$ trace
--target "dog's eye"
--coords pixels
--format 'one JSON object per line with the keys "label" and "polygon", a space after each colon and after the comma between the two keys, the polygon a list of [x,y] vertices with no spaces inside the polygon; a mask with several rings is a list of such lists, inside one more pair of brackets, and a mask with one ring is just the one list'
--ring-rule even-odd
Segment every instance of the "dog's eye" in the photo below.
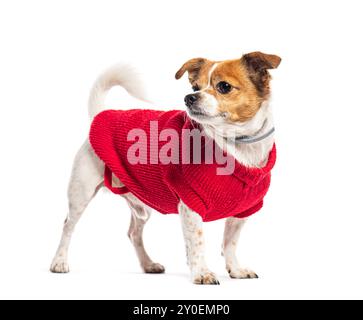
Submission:
{"label": "dog's eye", "polygon": [[199,91],[200,89],[198,85],[194,85],[192,88],[193,91],[196,92],[194,91]]}
{"label": "dog's eye", "polygon": [[216,87],[218,91],[222,94],[226,94],[230,92],[232,90],[232,86],[228,83],[224,81],[222,81],[218,83]]}

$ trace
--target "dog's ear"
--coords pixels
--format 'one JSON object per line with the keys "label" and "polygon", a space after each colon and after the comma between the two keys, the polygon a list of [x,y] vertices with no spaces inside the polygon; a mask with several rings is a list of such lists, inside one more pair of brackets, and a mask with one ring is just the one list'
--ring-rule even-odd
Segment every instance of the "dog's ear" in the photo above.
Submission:
{"label": "dog's ear", "polygon": [[203,58],[193,58],[184,63],[180,69],[176,72],[175,77],[177,79],[179,79],[183,76],[186,71],[188,71],[188,77],[190,82],[191,82],[197,78],[200,71],[203,66],[206,62],[207,60]]}
{"label": "dog's ear", "polygon": [[268,97],[270,90],[269,84],[271,77],[267,69],[274,69],[278,67],[282,59],[276,55],[267,54],[260,52],[252,52],[242,56],[241,61],[248,71],[250,80],[252,81],[255,86],[261,97]]}
{"label": "dog's ear", "polygon": [[248,69],[252,71],[257,72],[269,69],[274,69],[278,67],[281,61],[281,59],[279,56],[270,54],[266,54],[261,52],[251,52],[253,53],[249,53],[242,56],[242,63],[246,65]]}

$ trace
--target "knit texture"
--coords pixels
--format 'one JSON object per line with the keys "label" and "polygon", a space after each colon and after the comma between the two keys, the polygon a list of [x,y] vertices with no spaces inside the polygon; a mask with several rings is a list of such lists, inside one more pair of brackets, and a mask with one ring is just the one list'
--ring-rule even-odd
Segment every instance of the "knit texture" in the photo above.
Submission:
{"label": "knit texture", "polygon": [[[198,164],[183,164],[181,160],[176,164],[151,164],[150,152],[160,150],[169,141],[159,141],[159,135],[156,140],[150,138],[150,121],[158,121],[158,133],[165,129],[174,129],[179,135],[179,140],[173,142],[179,144],[179,160],[183,159],[181,153],[186,151],[183,143],[182,129],[194,130],[195,124],[190,121],[185,112],[175,110],[166,112],[151,110],[137,110],[124,111],[114,110],[107,110],[102,112],[95,117],[92,124],[89,137],[91,145],[98,156],[105,164],[105,185],[112,191],[119,194],[130,192],[149,206],[163,214],[176,213],[180,199],[191,209],[199,214],[205,222],[233,216],[242,219],[258,211],[263,206],[263,199],[268,190],[270,183],[271,171],[276,161],[276,151],[275,144],[271,151],[266,165],[262,168],[249,168],[242,165],[233,159],[235,167],[234,172],[230,175],[217,175],[217,169],[222,167],[215,162],[206,164],[202,155],[202,163]],[[145,131],[148,138],[147,145],[147,152],[139,154],[142,163],[132,164],[127,159],[128,150],[136,141],[127,141],[128,133],[135,128],[139,128]],[[111,185],[111,172],[124,184],[125,188],[116,188]],[[205,147],[203,139],[201,150]]]}

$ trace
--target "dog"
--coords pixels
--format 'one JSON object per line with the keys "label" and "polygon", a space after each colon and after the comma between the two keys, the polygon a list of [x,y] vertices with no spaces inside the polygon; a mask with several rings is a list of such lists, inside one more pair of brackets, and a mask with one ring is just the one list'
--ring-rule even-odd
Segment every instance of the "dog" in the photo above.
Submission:
{"label": "dog", "polygon": [[[185,96],[186,112],[180,111],[167,116],[175,121],[183,118],[192,128],[196,126],[222,150],[227,154],[250,176],[256,173],[264,172],[263,180],[265,184],[263,188],[255,183],[253,188],[247,184],[247,190],[259,189],[258,204],[252,196],[251,208],[243,207],[245,200],[236,199],[228,188],[229,180],[221,180],[226,186],[225,190],[217,191],[231,201],[222,200],[223,205],[228,202],[234,213],[227,213],[226,219],[222,249],[227,271],[231,277],[236,279],[257,278],[257,274],[251,270],[241,267],[236,256],[236,247],[241,230],[246,221],[247,217],[261,208],[263,197],[267,191],[269,183],[269,171],[273,167],[275,149],[272,113],[269,105],[271,76],[268,70],[277,68],[282,59],[275,55],[258,52],[251,52],[236,60],[214,61],[202,58],[189,59],[176,73],[175,78],[179,79],[187,72],[193,92]],[[91,91],[89,101],[89,112],[93,122],[90,136],[81,147],[75,158],[68,190],[69,212],[64,224],[62,238],[50,268],[53,273],[69,273],[67,257],[68,249],[73,231],[82,214],[91,200],[103,185],[125,198],[131,210],[131,220],[128,235],[135,249],[142,268],[145,273],[164,273],[164,267],[150,258],[143,245],[143,229],[150,216],[151,210],[160,207],[152,201],[150,192],[129,180],[129,168],[118,169],[108,157],[110,152],[101,150],[96,136],[104,135],[106,122],[114,116],[120,117],[117,123],[145,118],[142,113],[149,112],[154,118],[165,117],[165,113],[155,113],[148,111],[132,111],[104,111],[104,100],[109,89],[116,85],[123,87],[133,96],[146,101],[143,89],[136,74],[127,66],[122,65],[108,69],[96,81]],[[207,212],[209,208],[214,208],[213,204],[206,205],[204,200],[194,206],[188,196],[183,194],[185,188],[178,190],[179,184],[183,184],[183,177],[177,174],[181,171],[177,168],[171,174],[167,174],[174,192],[170,192],[170,205],[168,210],[160,205],[161,213],[179,212],[186,245],[187,261],[191,271],[192,282],[196,284],[219,284],[217,277],[206,265],[204,254],[203,222],[218,219]],[[199,184],[194,193],[204,193],[204,189],[212,194],[217,185],[213,183]],[[237,215],[234,211],[240,205],[247,210],[241,215]],[[111,130],[107,137],[101,139],[113,139]],[[204,167],[197,165],[193,174]],[[113,125],[117,129],[123,125]],[[229,179],[222,175],[219,179]],[[197,208],[204,206],[204,211]],[[163,184],[164,180],[156,185]],[[193,196],[199,199],[197,194]]]}

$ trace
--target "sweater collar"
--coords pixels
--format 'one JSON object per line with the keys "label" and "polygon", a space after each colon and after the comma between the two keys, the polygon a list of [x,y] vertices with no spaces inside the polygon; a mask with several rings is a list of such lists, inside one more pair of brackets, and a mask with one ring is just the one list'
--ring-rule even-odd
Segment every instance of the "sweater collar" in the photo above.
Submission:
{"label": "sweater collar", "polygon": [[263,180],[267,175],[269,175],[276,162],[276,148],[275,144],[274,144],[269,154],[267,162],[265,166],[261,168],[249,167],[245,166],[241,164],[236,161],[236,164],[233,175],[242,181],[252,186],[257,184]]}

